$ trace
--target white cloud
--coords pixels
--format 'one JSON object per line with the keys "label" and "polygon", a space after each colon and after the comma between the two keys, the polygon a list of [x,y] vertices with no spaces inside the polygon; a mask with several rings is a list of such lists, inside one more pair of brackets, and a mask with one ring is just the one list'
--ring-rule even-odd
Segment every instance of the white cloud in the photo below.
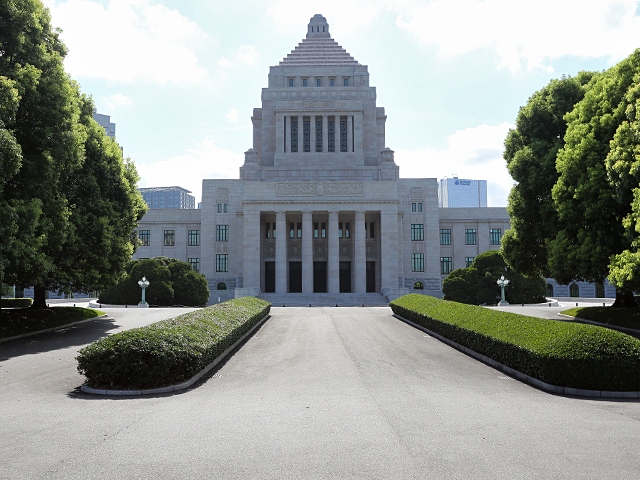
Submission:
{"label": "white cloud", "polygon": [[233,124],[237,124],[239,117],[239,110],[234,108],[233,107],[226,115],[227,118],[229,122]]}
{"label": "white cloud", "polygon": [[117,82],[133,82],[141,80],[161,84],[199,83],[207,77],[207,71],[199,65],[196,54],[193,48],[206,39],[206,35],[195,22],[188,19],[175,10],[171,10],[150,0],[110,0],[106,5],[90,0],[45,0],[51,12],[53,24],[63,30],[61,37],[69,49],[65,62],[66,69],[74,77],[99,78]]}
{"label": "white cloud", "polygon": [[397,25],[413,35],[425,46],[435,46],[442,56],[449,57],[463,54],[482,49],[493,49],[499,56],[499,66],[514,71],[522,69],[550,69],[549,61],[566,56],[597,58],[607,57],[614,61],[627,56],[640,45],[640,16],[636,16],[637,0],[599,0],[588,4],[581,0],[456,0],[435,0],[428,2],[413,0],[402,0],[395,3],[394,8],[398,15]]}
{"label": "white cloud", "polygon": [[141,179],[139,183],[139,187],[157,187],[177,185],[190,190],[196,199],[196,203],[201,201],[202,187],[202,180],[214,178],[239,178],[239,167],[243,165],[244,155],[218,147],[213,139],[207,138],[201,143],[197,144],[195,148],[187,150],[184,154],[175,156],[149,164],[137,164],[136,166]]}
{"label": "white cloud", "polygon": [[239,63],[250,66],[255,66],[259,57],[255,47],[251,45],[244,45],[239,48],[237,52],[237,59]]}
{"label": "white cloud", "polygon": [[133,105],[133,100],[129,97],[122,94],[118,93],[107,97],[106,102],[109,111],[113,111],[119,107]]}
{"label": "white cloud", "polygon": [[505,123],[495,126],[482,125],[477,127],[460,130],[449,136],[448,141],[448,147],[444,150],[436,150],[427,147],[417,151],[396,151],[395,160],[400,167],[400,175],[404,178],[433,178],[440,179],[455,174],[462,178],[488,180],[488,204],[495,207],[506,206],[508,194],[514,182],[507,170],[505,161],[502,157],[504,146],[504,140],[510,128],[514,128],[512,124]]}

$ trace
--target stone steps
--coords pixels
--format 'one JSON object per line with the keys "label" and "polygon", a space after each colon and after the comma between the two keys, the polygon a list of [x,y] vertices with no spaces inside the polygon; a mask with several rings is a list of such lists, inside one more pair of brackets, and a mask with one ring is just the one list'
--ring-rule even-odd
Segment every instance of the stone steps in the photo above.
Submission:
{"label": "stone steps", "polygon": [[261,293],[260,298],[270,302],[274,307],[285,306],[383,306],[387,306],[389,302],[386,296],[378,293],[288,293],[284,294],[272,293]]}

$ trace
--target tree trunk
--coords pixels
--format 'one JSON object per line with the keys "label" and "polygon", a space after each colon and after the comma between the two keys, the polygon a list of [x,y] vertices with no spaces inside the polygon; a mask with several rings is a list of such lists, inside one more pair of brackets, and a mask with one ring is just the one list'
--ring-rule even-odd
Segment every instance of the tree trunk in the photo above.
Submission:
{"label": "tree trunk", "polygon": [[612,307],[617,308],[638,308],[638,305],[635,299],[632,291],[628,290],[622,290],[616,289],[616,299],[612,306]]}
{"label": "tree trunk", "polygon": [[35,286],[34,289],[34,301],[31,308],[36,309],[43,309],[47,308],[46,299],[46,287],[39,287]]}

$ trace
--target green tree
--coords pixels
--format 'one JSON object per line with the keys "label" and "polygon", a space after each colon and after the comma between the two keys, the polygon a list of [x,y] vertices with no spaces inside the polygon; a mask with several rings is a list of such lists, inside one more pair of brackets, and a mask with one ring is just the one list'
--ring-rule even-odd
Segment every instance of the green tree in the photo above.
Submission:
{"label": "green tree", "polygon": [[[629,129],[628,116],[630,106],[635,104],[640,76],[640,50],[636,50],[631,56],[600,75],[590,86],[584,97],[566,117],[568,123],[564,147],[558,152],[556,166],[559,176],[552,192],[555,207],[561,227],[555,237],[549,240],[549,267],[555,278],[565,284],[574,279],[601,282],[609,275],[611,259],[631,247],[632,240],[625,225],[632,213],[633,190],[638,184],[640,177],[628,152],[631,145],[638,143]],[[631,291],[621,283],[618,287],[616,306],[637,306]]]}
{"label": "green tree", "polygon": [[502,241],[503,256],[514,269],[527,274],[550,276],[547,247],[549,239],[554,238],[559,230],[558,218],[552,198],[552,189],[559,176],[556,170],[556,155],[563,145],[567,125],[564,117],[583,97],[595,74],[581,71],[576,77],[564,77],[558,80],[553,80],[546,86],[532,95],[525,106],[520,108],[516,121],[516,128],[509,131],[505,144],[504,156],[510,174],[518,183],[510,192],[508,207],[512,227],[505,232]]}

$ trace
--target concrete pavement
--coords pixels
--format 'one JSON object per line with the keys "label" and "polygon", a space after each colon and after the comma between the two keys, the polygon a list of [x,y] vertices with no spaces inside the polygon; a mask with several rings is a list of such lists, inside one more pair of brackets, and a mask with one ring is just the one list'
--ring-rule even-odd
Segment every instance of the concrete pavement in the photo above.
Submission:
{"label": "concrete pavement", "polygon": [[86,324],[75,331],[0,345],[0,410],[2,414],[0,478],[419,478],[486,479],[541,478],[635,478],[640,470],[640,403],[575,399],[550,395],[513,380],[393,318],[389,308],[332,308],[272,308],[272,316],[243,347],[195,387],[180,394],[140,398],[103,398],[77,393],[76,388],[82,381],[73,358],[80,346],[106,333],[152,319],[132,315],[167,315],[160,309],[110,312],[110,321]]}

